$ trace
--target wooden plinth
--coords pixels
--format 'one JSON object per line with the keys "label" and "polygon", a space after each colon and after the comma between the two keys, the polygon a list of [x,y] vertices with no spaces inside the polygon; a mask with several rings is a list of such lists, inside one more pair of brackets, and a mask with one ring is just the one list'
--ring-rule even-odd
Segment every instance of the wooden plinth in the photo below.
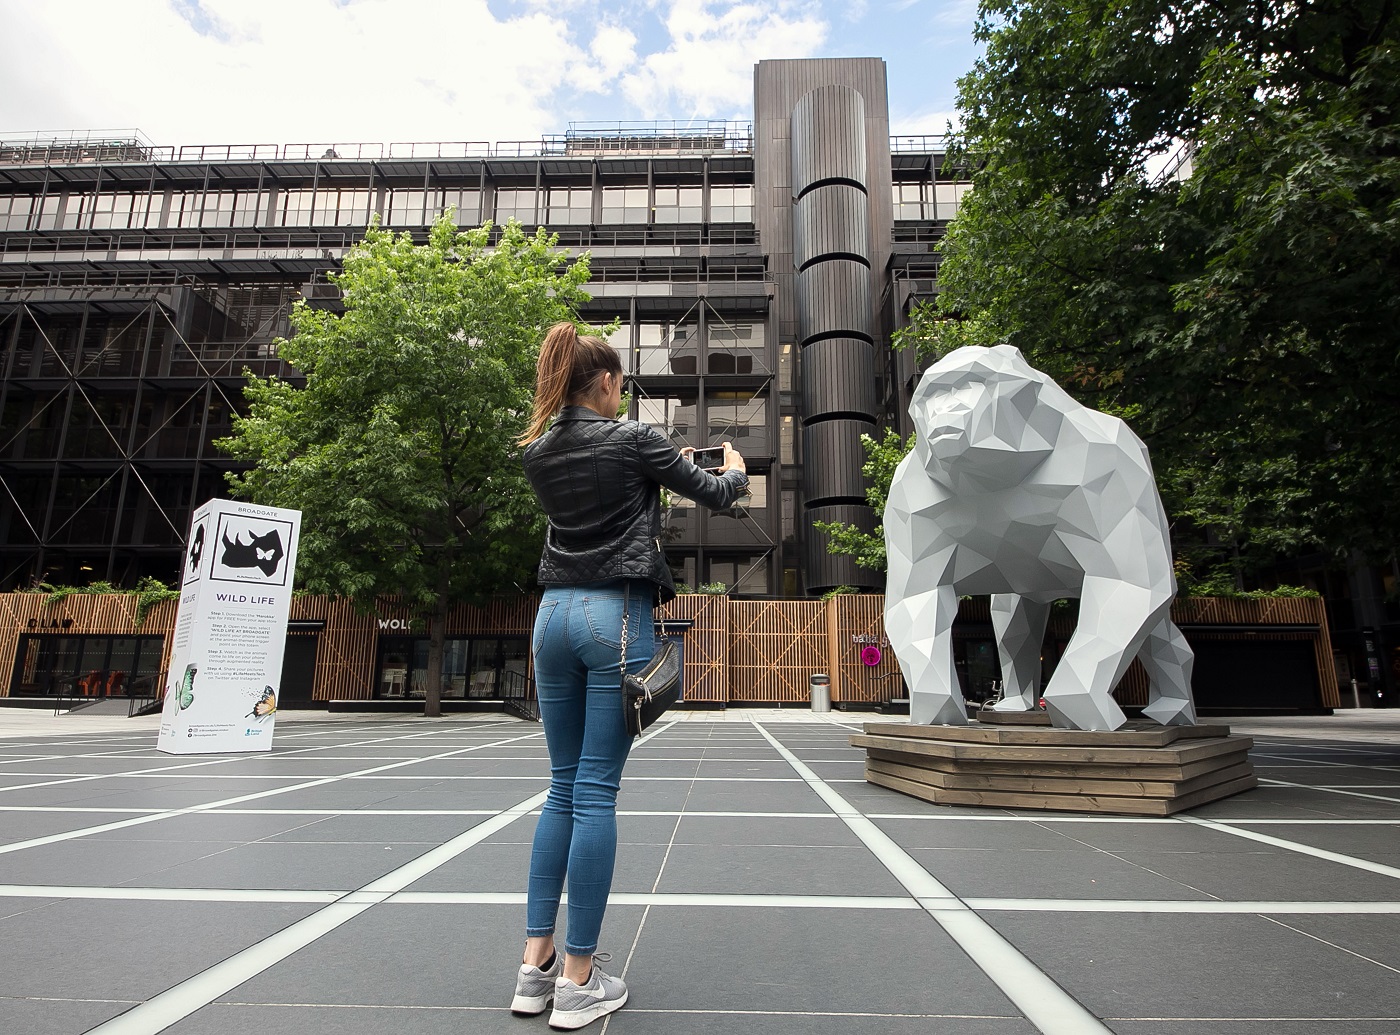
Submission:
{"label": "wooden plinth", "polygon": [[1247,754],[1253,739],[1230,734],[1228,725],[1165,726],[1135,721],[1117,731],[1103,732],[972,724],[968,726],[930,726],[901,723],[866,723],[864,733],[851,735],[851,745],[867,749],[866,780],[938,804],[1164,816],[1251,789],[1258,784]]}

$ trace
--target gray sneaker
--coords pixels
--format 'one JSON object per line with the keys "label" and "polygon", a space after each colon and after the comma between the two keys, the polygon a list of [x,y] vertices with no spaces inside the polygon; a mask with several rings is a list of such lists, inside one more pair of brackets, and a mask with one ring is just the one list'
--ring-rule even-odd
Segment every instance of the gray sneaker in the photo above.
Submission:
{"label": "gray sneaker", "polygon": [[602,1017],[619,1009],[627,1002],[628,996],[626,985],[621,979],[605,974],[597,964],[599,959],[608,960],[606,953],[595,957],[588,983],[578,985],[561,975],[555,983],[554,1006],[548,1024],[554,1030],[573,1030],[581,1028]]}
{"label": "gray sneaker", "polygon": [[524,964],[519,969],[514,997],[511,1007],[512,1013],[518,1016],[536,1016],[544,1012],[555,995],[555,983],[562,973],[563,954],[556,951],[553,963],[547,970]]}

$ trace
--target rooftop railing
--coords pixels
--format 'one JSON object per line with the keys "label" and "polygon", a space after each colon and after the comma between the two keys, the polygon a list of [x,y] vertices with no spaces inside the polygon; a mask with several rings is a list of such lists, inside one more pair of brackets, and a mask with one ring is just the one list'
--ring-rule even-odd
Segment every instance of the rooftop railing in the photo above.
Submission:
{"label": "rooftop railing", "polygon": [[[442,160],[464,159],[751,155],[754,147],[751,122],[709,121],[701,123],[665,122],[574,123],[566,133],[519,141],[411,141],[401,142],[233,143],[156,146],[135,130],[126,130],[18,135],[0,133],[0,165],[56,165],[138,163]],[[902,135],[889,138],[892,152],[941,152],[948,140],[941,135]]]}

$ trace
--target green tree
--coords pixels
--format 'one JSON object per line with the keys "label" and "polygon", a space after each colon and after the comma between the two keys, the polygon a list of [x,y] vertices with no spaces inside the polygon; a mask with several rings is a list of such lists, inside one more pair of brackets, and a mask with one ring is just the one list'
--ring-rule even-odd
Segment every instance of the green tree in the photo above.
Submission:
{"label": "green tree", "polygon": [[543,230],[529,236],[511,222],[492,247],[490,225],[459,233],[448,213],[435,224],[424,246],[372,225],[332,279],[344,293],[343,314],[297,304],[292,314],[293,338],[278,342],[279,356],[305,375],[304,388],[277,378],[248,377],[249,412],[219,446],[256,466],[229,479],[236,496],[304,511],[297,581],[307,591],[347,596],[369,610],[383,596],[396,595],[423,611],[430,634],[425,715],[439,715],[446,614],[456,602],[483,604],[492,594],[527,583],[537,562],[544,521],[523,472],[516,443],[530,411],[538,344],[551,323],[574,318],[590,273],[586,256],[570,264]]}
{"label": "green tree", "polygon": [[[915,438],[912,434],[904,441],[896,431],[887,428],[882,441],[868,435],[861,435],[861,443],[868,457],[861,470],[867,481],[866,499],[878,517],[882,517],[895,470],[901,460],[913,447]],[[882,521],[868,534],[857,526],[838,522],[815,522],[814,527],[829,537],[827,548],[829,553],[851,555],[858,565],[880,571],[887,570],[887,558]]]}
{"label": "green tree", "polygon": [[[1216,544],[1243,562],[1308,545],[1388,556],[1400,534],[1400,291],[1400,67],[1396,7],[1387,0],[1171,2],[1156,0],[983,0],[976,32],[985,55],[959,85],[964,120],[954,159],[974,170],[974,186],[944,241],[938,311],[922,313],[916,336],[934,350],[963,341],[1008,341],[1088,405],[1125,417],[1148,443],[1178,544]],[[973,327],[950,332],[944,320],[974,317]]]}

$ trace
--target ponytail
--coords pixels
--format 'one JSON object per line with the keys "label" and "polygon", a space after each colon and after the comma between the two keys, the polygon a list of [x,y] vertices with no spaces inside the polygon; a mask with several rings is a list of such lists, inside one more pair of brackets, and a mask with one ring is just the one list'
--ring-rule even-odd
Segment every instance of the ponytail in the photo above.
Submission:
{"label": "ponytail", "polygon": [[601,338],[589,336],[580,337],[574,324],[566,321],[550,327],[541,345],[537,368],[537,381],[530,425],[517,441],[524,447],[542,436],[550,421],[567,402],[588,396],[596,389],[599,378],[605,373],[622,374],[622,364],[615,350]]}

